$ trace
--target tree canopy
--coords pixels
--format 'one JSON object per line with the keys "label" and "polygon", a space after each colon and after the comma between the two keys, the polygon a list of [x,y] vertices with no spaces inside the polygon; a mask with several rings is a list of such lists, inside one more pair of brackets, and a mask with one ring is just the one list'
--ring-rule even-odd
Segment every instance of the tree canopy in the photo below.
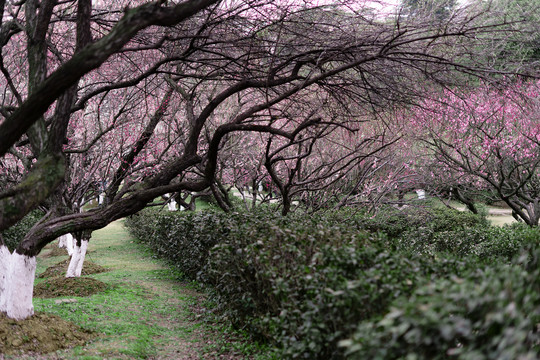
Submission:
{"label": "tree canopy", "polygon": [[[317,4],[262,0],[190,0],[179,2],[109,3],[84,0],[62,2],[30,0],[19,3],[0,1],[2,11],[0,80],[4,86],[0,111],[0,152],[2,164],[0,202],[0,229],[8,228],[40,205],[49,212],[18,246],[17,253],[35,256],[47,243],[65,233],[101,228],[113,220],[135,213],[157,197],[169,193],[215,189],[223,176],[234,177],[234,168],[249,169],[268,180],[281,194],[285,209],[292,196],[302,196],[341,182],[351,173],[383,160],[385,149],[402,135],[385,125],[391,108],[410,106],[437,89],[504,80],[505,71],[491,61],[490,53],[505,46],[507,35],[527,32],[524,17],[504,17],[494,8],[475,5],[455,7],[453,2],[440,4],[453,12],[435,22],[397,16],[380,17],[367,3],[336,1]],[[85,201],[104,193],[104,204],[89,212],[78,212]],[[523,66],[512,68],[524,76],[534,72],[534,68]],[[420,9],[418,2],[408,2],[409,9]]]}

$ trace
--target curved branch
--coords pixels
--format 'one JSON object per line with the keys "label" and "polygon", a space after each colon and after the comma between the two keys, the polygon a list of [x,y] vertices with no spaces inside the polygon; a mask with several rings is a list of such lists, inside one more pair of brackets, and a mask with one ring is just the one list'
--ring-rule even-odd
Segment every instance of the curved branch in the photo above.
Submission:
{"label": "curved branch", "polygon": [[100,66],[113,54],[117,52],[136,34],[141,30],[152,25],[169,26],[177,24],[204,9],[218,2],[220,0],[190,0],[171,7],[161,7],[159,3],[146,4],[134,9],[127,10],[123,17],[109,34],[92,44],[87,46],[62,65],[37,87],[22,105],[8,118],[0,126],[0,156],[4,155],[9,148],[17,141],[63,92],[76,83],[83,75]]}

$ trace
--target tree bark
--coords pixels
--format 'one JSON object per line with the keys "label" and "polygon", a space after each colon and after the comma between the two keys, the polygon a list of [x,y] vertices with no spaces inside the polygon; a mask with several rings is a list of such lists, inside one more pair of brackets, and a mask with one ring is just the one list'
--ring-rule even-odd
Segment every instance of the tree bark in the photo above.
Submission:
{"label": "tree bark", "polygon": [[30,256],[22,255],[16,252],[12,253],[4,246],[0,246],[0,258],[2,265],[0,265],[0,271],[4,272],[0,276],[0,312],[6,313],[9,318],[20,320],[24,319],[34,314],[34,310],[32,302],[34,281],[37,261],[35,256]]}
{"label": "tree bark", "polygon": [[83,231],[76,234],[76,242],[67,272],[66,273],[66,277],[80,277],[81,275],[89,242],[91,235],[91,231]]}
{"label": "tree bark", "polygon": [[87,240],[82,240],[80,246],[77,245],[74,250],[66,273],[66,277],[80,277],[82,272],[83,265],[84,263],[89,241]]}
{"label": "tree bark", "polygon": [[464,204],[468,209],[470,211],[474,214],[478,214],[478,211],[473,201],[465,196],[456,188],[452,189],[452,190],[455,195],[457,200]]}
{"label": "tree bark", "polygon": [[74,240],[73,236],[69,233],[59,237],[59,242],[58,246],[61,248],[65,248],[67,251],[69,256],[72,256],[75,248]]}
{"label": "tree bark", "polygon": [[0,247],[0,312],[5,312],[5,299],[6,283],[6,279],[8,271],[10,264],[11,257],[11,253],[7,247],[3,243]]}

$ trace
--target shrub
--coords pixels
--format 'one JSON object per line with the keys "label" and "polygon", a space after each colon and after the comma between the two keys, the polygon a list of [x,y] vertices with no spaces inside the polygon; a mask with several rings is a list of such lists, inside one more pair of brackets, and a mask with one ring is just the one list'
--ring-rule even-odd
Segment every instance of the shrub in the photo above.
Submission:
{"label": "shrub", "polygon": [[340,343],[347,351],[348,357],[352,359],[506,359],[537,359],[540,352],[540,332],[538,328],[540,321],[540,272],[538,268],[539,251],[535,249],[527,259],[525,266],[513,265],[486,268],[475,272],[464,278],[443,279],[419,288],[410,298],[402,298],[393,304],[393,309],[380,320],[362,323],[352,338]]}
{"label": "shrub", "polygon": [[[416,262],[394,254],[383,252],[376,255],[364,250],[356,249],[334,249],[324,249],[324,270],[314,273],[310,282],[301,287],[290,281],[284,281],[281,291],[288,296],[281,306],[282,309],[278,315],[270,318],[270,322],[279,330],[274,335],[274,341],[282,350],[282,356],[289,358],[328,359],[343,359],[344,355],[337,345],[340,340],[347,337],[356,330],[358,322],[383,314],[394,299],[399,296],[408,295],[423,278],[422,270]],[[341,267],[357,257],[364,259],[365,268],[359,267],[344,274]],[[308,289],[307,296],[301,297],[289,296],[302,289]]]}
{"label": "shrub", "polygon": [[1,233],[3,239],[10,251],[13,251],[28,232],[45,214],[42,210],[34,210],[29,213],[22,219],[16,224],[9,228],[5,230]]}
{"label": "shrub", "polygon": [[[401,236],[408,231],[419,230],[431,233],[454,230],[469,227],[488,227],[490,222],[483,216],[446,208],[419,207],[418,206],[399,209],[389,206],[382,208],[373,216],[360,212],[353,216],[349,216],[350,222],[354,223],[357,228],[364,229],[374,232],[383,232],[391,238],[396,238]],[[343,215],[339,212],[332,217],[339,218]]]}
{"label": "shrub", "polygon": [[537,229],[533,229],[527,226],[519,224],[515,226],[496,227],[492,226],[476,226],[456,228],[437,232],[430,228],[419,228],[406,231],[398,238],[398,249],[411,250],[425,255],[443,252],[450,253],[461,257],[474,256],[484,261],[502,260],[507,262],[517,255],[524,245],[528,243],[540,243],[540,234]]}
{"label": "shrub", "polygon": [[205,261],[209,249],[220,241],[229,231],[230,227],[227,223],[229,220],[218,212],[211,211],[195,212],[163,212],[153,209],[144,211],[132,216],[126,220],[126,224],[134,237],[147,244],[160,256],[168,260],[189,279],[195,279]]}
{"label": "shrub", "polygon": [[386,239],[326,222],[324,218],[299,219],[277,226],[267,219],[263,222],[250,222],[248,227],[231,232],[225,241],[212,248],[200,280],[213,286],[211,292],[216,311],[224,318],[267,339],[280,349],[280,358],[341,359],[344,353],[337,347],[338,341],[352,334],[360,321],[383,314],[394,299],[410,294],[418,285],[437,277],[463,272],[471,265],[451,259],[424,259],[414,254],[407,256],[401,253],[387,251]]}
{"label": "shrub", "polygon": [[[481,261],[492,259],[510,259],[524,243],[538,243],[539,236],[536,230],[525,227],[494,228],[475,215],[444,210],[413,209],[403,212],[396,210],[388,214],[369,218],[365,214],[342,211],[323,215],[295,213],[283,218],[269,208],[259,207],[248,212],[229,213],[206,211],[197,213],[144,211],[128,220],[132,233],[149,244],[162,256],[166,257],[189,277],[209,286],[213,312],[223,318],[259,337],[266,339],[276,347],[279,358],[343,359],[345,349],[356,354],[365,324],[376,324],[388,311],[391,305],[400,306],[414,293],[411,299],[422,305],[420,291],[429,291],[441,304],[446,300],[440,291],[464,281],[489,283],[482,274],[467,277],[481,266]],[[394,235],[390,239],[382,233],[374,234],[361,229],[383,230]],[[338,348],[338,342],[351,337],[348,348]],[[384,224],[383,218],[391,219],[390,224]]]}
{"label": "shrub", "polygon": [[[210,248],[219,243],[233,230],[247,227],[258,221],[264,223],[275,217],[271,211],[262,207],[249,212],[243,212],[225,213],[219,210],[208,210],[196,212],[187,211],[177,212],[160,211],[159,209],[146,209],[126,219],[126,225],[133,236],[140,241],[148,244],[159,256],[168,260],[188,278],[194,280],[205,263]],[[292,221],[284,218],[281,222]]]}

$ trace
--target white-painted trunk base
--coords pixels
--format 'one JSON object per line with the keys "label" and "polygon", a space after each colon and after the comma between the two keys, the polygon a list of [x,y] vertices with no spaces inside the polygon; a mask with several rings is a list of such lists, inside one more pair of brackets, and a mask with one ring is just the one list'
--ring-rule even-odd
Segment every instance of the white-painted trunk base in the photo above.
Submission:
{"label": "white-painted trunk base", "polygon": [[87,251],[89,240],[85,240],[81,242],[81,247],[79,248],[80,254],[79,258],[79,262],[75,271],[75,275],[80,278],[82,271],[83,267],[85,258]]}
{"label": "white-painted trunk base", "polygon": [[3,281],[3,288],[0,294],[0,311],[6,313],[8,317],[18,320],[24,319],[34,314],[34,310],[32,301],[36,267],[37,262],[36,257],[31,257],[19,254],[15,252],[12,254],[3,246],[0,250],[0,258],[4,264],[0,269],[4,273],[0,277]]}
{"label": "white-painted trunk base", "polygon": [[6,280],[8,271],[10,266],[11,258],[11,254],[7,246],[3,245],[0,248],[0,312],[6,312]]}
{"label": "white-painted trunk base", "polygon": [[88,246],[88,240],[82,240],[80,248],[79,246],[75,246],[66,275],[66,277],[80,277],[81,275],[84,262]]}
{"label": "white-painted trunk base", "polygon": [[67,233],[69,234],[65,234],[66,238],[66,248],[70,256],[73,254],[75,246],[75,241],[74,237],[71,234]]}
{"label": "white-painted trunk base", "polygon": [[66,244],[66,236],[64,235],[60,235],[62,236],[58,237],[58,247],[61,248],[65,248]]}
{"label": "white-painted trunk base", "polygon": [[176,211],[177,209],[177,204],[175,200],[173,199],[169,201],[168,206],[168,210],[171,211]]}
{"label": "white-painted trunk base", "polygon": [[79,261],[80,255],[79,247],[76,246],[72,255],[71,254],[71,259],[66,273],[66,277],[75,277],[76,269],[78,265]]}
{"label": "white-painted trunk base", "polygon": [[74,249],[75,242],[73,237],[72,235],[68,233],[59,237],[59,242],[58,246],[61,248],[65,248],[70,256],[72,256]]}

